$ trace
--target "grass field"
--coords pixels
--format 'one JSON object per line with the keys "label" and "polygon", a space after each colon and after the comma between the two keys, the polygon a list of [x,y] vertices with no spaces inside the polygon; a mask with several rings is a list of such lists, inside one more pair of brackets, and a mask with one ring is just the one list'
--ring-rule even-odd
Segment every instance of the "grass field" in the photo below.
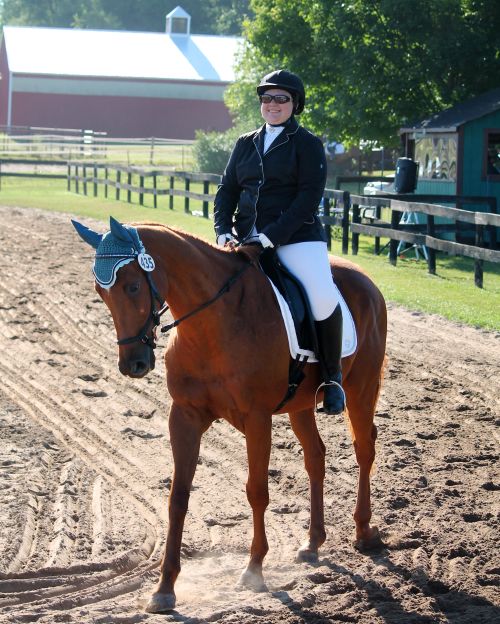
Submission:
{"label": "grass field", "polygon": [[[438,314],[448,319],[487,329],[500,331],[500,264],[484,263],[484,288],[480,289],[474,286],[473,260],[467,258],[451,257],[439,253],[437,257],[437,276],[428,275],[425,261],[416,261],[411,252],[407,258],[398,260],[396,268],[390,265],[386,255],[375,256],[373,252],[373,239],[361,237],[359,254],[350,258],[365,269],[378,285],[387,301],[398,303],[416,311]],[[145,206],[102,198],[102,187],[98,198],[81,196],[66,190],[65,180],[53,180],[1,178],[0,204],[10,206],[32,207],[90,217],[106,221],[110,215],[122,221],[151,220],[182,228],[213,242],[213,226],[210,220],[184,213],[184,199],[176,196],[173,210],[169,209],[169,199],[165,196],[158,198],[158,208],[153,208],[153,196],[145,196]],[[334,240],[332,253],[340,255],[340,240]],[[201,211],[201,203],[192,201],[191,211]],[[198,191],[193,184],[191,190]]]}

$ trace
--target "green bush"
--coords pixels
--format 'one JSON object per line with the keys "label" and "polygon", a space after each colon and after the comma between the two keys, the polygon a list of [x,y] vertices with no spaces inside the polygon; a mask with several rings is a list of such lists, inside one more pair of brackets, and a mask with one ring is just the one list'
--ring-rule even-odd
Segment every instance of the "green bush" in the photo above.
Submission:
{"label": "green bush", "polygon": [[196,131],[196,139],[193,148],[193,154],[197,169],[201,172],[207,173],[222,174],[227,163],[235,142],[241,132],[236,128],[232,128],[223,133]]}

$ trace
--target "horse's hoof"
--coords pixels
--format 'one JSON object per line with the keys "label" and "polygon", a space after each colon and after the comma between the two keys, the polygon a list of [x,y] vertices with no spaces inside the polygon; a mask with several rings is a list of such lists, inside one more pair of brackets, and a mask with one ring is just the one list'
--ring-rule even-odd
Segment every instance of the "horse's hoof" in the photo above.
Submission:
{"label": "horse's hoof", "polygon": [[176,597],[174,593],[163,593],[155,592],[151,597],[147,605],[146,606],[145,611],[149,613],[160,613],[170,611],[174,609],[176,602]]}
{"label": "horse's hoof", "polygon": [[261,574],[257,574],[246,569],[241,575],[236,585],[236,589],[247,589],[256,592],[267,592],[268,589]]}
{"label": "horse's hoof", "polygon": [[298,549],[296,556],[296,562],[301,563],[318,563],[318,552],[311,549],[308,545],[304,545]]}
{"label": "horse's hoof", "polygon": [[363,552],[374,550],[381,548],[385,545],[384,544],[381,538],[378,528],[375,526],[370,528],[369,532],[362,537],[356,538],[354,542],[354,546],[358,551]]}

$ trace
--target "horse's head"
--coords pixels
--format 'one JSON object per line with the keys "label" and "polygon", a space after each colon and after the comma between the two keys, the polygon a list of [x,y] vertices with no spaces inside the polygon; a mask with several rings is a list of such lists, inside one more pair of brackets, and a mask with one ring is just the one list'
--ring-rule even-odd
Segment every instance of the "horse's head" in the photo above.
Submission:
{"label": "horse's head", "polygon": [[152,273],[155,268],[154,260],[147,253],[135,227],[123,225],[110,216],[110,231],[102,235],[73,220],[73,224],[81,238],[96,250],[93,271],[96,291],[107,305],[111,313],[117,334],[119,349],[118,365],[122,374],[138,378],[143,377],[155,367],[155,330],[160,321],[160,314],[164,311],[165,305],[157,290],[152,278]]}

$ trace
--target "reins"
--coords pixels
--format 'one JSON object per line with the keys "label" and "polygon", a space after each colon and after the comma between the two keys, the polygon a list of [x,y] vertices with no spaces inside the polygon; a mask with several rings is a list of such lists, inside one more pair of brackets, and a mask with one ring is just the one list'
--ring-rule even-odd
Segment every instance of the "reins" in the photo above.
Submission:
{"label": "reins", "polygon": [[182,322],[198,313],[211,305],[215,302],[222,296],[229,291],[232,286],[241,276],[249,268],[256,262],[252,260],[241,269],[228,279],[228,280],[214,296],[193,310],[187,313],[178,319],[168,324],[161,327],[160,331],[163,333],[167,332],[176,327]]}
{"label": "reins", "polygon": [[[136,342],[142,342],[152,349],[156,348],[154,331],[156,327],[160,325],[161,317],[169,308],[167,304],[161,297],[149,272],[140,267],[145,274],[149,285],[151,298],[151,304],[150,313],[145,323],[139,332],[134,336],[118,340],[117,345],[127,345]],[[230,277],[214,296],[197,307],[171,323],[164,325],[160,328],[161,333],[165,333],[176,327],[189,318],[197,314],[211,305],[231,289],[234,284],[251,266],[255,264],[256,259],[253,259]],[[151,325],[153,332],[151,337],[146,335]],[[155,303],[156,299],[160,304],[160,309],[156,310]]]}

